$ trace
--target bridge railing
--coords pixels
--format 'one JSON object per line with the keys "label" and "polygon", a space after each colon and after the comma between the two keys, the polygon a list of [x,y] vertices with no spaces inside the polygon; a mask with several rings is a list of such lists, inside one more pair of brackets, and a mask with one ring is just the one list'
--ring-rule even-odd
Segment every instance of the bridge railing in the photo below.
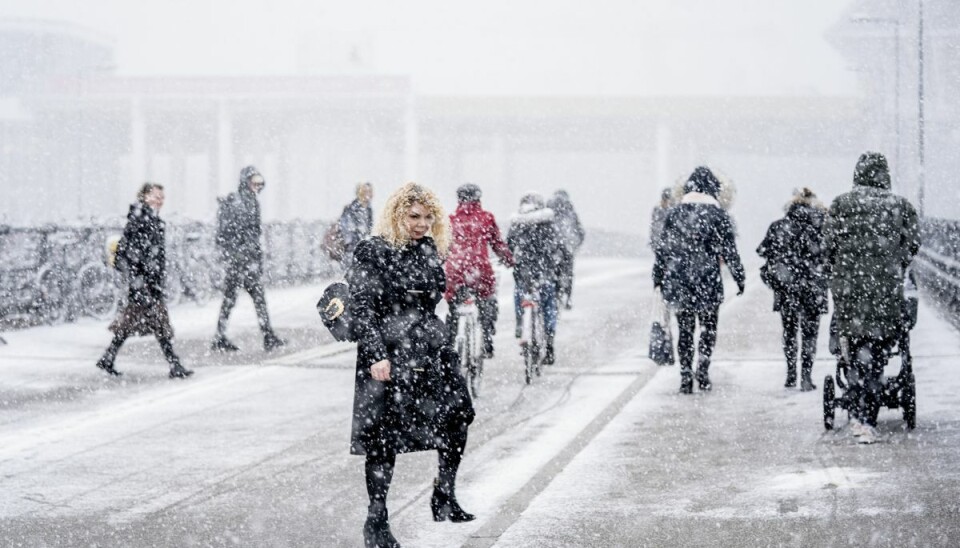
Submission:
{"label": "bridge railing", "polygon": [[921,285],[924,289],[934,295],[939,304],[954,314],[960,313],[960,221],[930,218],[922,220],[921,227],[922,246],[914,262],[915,270]]}

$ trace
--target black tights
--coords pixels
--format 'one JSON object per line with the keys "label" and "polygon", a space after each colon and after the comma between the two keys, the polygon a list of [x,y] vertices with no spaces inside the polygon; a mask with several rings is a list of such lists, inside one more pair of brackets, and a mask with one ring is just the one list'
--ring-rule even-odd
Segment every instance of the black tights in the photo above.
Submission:
{"label": "black tights", "polygon": [[694,353],[694,334],[698,318],[700,324],[699,359],[699,368],[705,372],[709,367],[709,361],[716,342],[718,317],[718,307],[703,311],[679,310],[676,313],[679,328],[678,343],[678,350],[682,375],[691,375]]}
{"label": "black tights", "polygon": [[[102,360],[107,362],[112,365],[120,349],[129,335],[124,333],[116,333],[114,337],[104,354]],[[172,367],[180,364],[180,360],[174,351],[171,338],[158,334],[156,337],[167,361]]]}
{"label": "black tights", "polygon": [[783,330],[782,342],[788,370],[788,376],[795,376],[798,345],[798,330],[802,339],[801,348],[802,373],[809,378],[815,357],[820,318],[818,311],[811,312],[800,306],[784,306],[781,311]]}
{"label": "black tights", "polygon": [[[391,452],[378,454],[366,453],[365,472],[366,485],[369,501],[368,513],[372,515],[386,515],[386,500],[395,468],[396,454]],[[466,443],[466,426],[463,431],[450,435],[449,447],[442,449],[438,449],[438,463],[439,467],[437,487],[447,495],[452,496],[454,492],[456,478]]]}

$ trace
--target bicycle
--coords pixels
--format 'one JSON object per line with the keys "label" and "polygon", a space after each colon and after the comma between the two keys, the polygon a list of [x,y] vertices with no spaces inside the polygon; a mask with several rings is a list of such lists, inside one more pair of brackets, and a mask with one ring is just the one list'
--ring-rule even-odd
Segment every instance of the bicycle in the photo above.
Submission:
{"label": "bicycle", "polygon": [[474,292],[465,287],[458,296],[457,313],[457,328],[455,340],[455,346],[460,358],[461,371],[466,373],[469,391],[472,397],[478,397],[482,383],[484,354],[483,349],[483,332],[479,316],[479,309]]}
{"label": "bicycle", "polygon": [[37,297],[36,302],[38,312],[43,321],[50,324],[75,320],[78,315],[87,315],[100,320],[112,318],[118,307],[120,290],[118,277],[115,271],[107,266],[103,252],[98,251],[99,246],[91,247],[91,242],[96,241],[99,231],[91,228],[78,229],[55,228],[45,231],[41,267],[36,276]]}
{"label": "bicycle", "polygon": [[223,270],[211,260],[208,243],[200,225],[179,227],[175,226],[171,233],[171,239],[175,244],[170,246],[171,252],[167,262],[167,272],[164,291],[167,302],[170,306],[178,303],[185,297],[192,299],[199,306],[203,306],[223,287]]}
{"label": "bicycle", "polygon": [[541,377],[541,369],[542,353],[546,347],[545,323],[540,301],[539,288],[534,288],[534,290],[525,292],[521,300],[521,331],[520,344],[525,366],[525,383],[530,385],[534,376]]}

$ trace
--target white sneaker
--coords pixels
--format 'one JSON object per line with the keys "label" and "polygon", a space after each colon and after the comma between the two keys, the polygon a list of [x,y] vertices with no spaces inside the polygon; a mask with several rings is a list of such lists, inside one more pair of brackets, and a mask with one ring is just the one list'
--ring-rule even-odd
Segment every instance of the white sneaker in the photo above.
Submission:
{"label": "white sneaker", "polygon": [[862,425],[863,433],[858,437],[857,442],[860,444],[872,444],[878,441],[879,436],[875,428],[867,425]]}
{"label": "white sneaker", "polygon": [[855,437],[859,437],[864,435],[866,426],[858,420],[854,419],[849,422],[848,428],[851,434]]}

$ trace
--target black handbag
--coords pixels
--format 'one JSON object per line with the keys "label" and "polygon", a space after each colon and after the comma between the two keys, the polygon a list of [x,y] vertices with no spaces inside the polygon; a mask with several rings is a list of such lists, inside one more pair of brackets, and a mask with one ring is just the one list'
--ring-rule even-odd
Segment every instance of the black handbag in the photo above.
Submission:
{"label": "black handbag", "polygon": [[336,340],[347,342],[357,342],[353,327],[353,317],[351,307],[350,289],[347,283],[341,281],[332,283],[325,289],[321,298],[316,305],[323,323]]}
{"label": "black handbag", "polygon": [[660,322],[653,322],[651,328],[649,347],[648,353],[651,360],[660,365],[670,365],[674,364],[674,357],[673,344],[671,332],[664,328]]}

